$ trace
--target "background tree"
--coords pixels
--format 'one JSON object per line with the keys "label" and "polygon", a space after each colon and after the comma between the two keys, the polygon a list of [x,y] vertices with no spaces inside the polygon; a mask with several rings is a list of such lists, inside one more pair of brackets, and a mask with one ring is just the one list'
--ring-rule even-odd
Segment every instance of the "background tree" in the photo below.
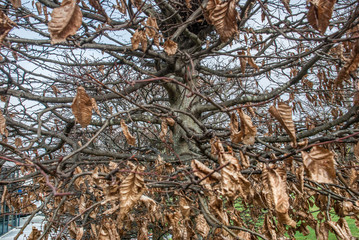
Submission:
{"label": "background tree", "polygon": [[[358,148],[358,90],[356,70],[359,62],[358,28],[358,1],[312,0],[308,1],[270,0],[147,1],[135,0],[125,1],[73,0],[1,1],[0,39],[1,43],[1,106],[0,125],[3,178],[0,182],[3,186],[2,201],[21,212],[45,214],[47,222],[41,232],[34,230],[29,239],[56,238],[66,235],[78,239],[147,239],[150,232],[156,240],[169,234],[175,239],[274,239],[308,233],[308,226],[315,230],[318,239],[327,239],[329,230],[344,240],[352,237],[345,216],[351,216],[359,223]],[[21,177],[12,180],[9,173],[21,171]],[[320,210],[316,218],[310,211],[314,204]],[[331,212],[341,217],[338,221],[332,221]],[[35,201],[43,203],[39,208],[34,205]],[[18,190],[23,190],[21,199]]]}

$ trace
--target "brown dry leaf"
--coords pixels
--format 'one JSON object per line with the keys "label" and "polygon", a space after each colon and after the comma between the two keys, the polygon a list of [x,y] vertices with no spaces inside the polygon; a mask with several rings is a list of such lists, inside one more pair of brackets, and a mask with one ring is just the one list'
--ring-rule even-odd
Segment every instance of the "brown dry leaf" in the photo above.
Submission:
{"label": "brown dry leaf", "polygon": [[156,18],[152,17],[150,17],[147,19],[146,26],[146,33],[149,38],[155,38],[158,33],[159,28],[157,24]]}
{"label": "brown dry leaf", "polygon": [[1,109],[0,112],[0,134],[2,135],[6,135],[7,130],[6,129],[6,121],[3,115]]}
{"label": "brown dry leaf", "polygon": [[[204,178],[204,177],[213,172],[213,170],[209,168],[201,162],[197,160],[192,160],[191,165],[192,168],[195,176],[196,176],[200,179]],[[201,182],[201,184],[209,184],[217,182],[221,179],[221,175],[217,172],[215,172]]]}
{"label": "brown dry leaf", "polygon": [[14,142],[16,147],[18,147],[16,148],[22,147],[22,142],[21,138],[15,138],[15,142]]}
{"label": "brown dry leaf", "polygon": [[336,174],[334,156],[333,152],[322,147],[314,146],[309,153],[305,152],[301,152],[306,173],[311,180],[316,181],[322,183],[335,183]]}
{"label": "brown dry leaf", "polygon": [[270,193],[271,198],[272,198],[279,222],[295,227],[297,223],[290,218],[288,213],[289,207],[289,198],[287,192],[287,187],[286,172],[284,168],[273,170],[275,169],[269,169],[265,168],[263,171],[263,176],[264,182],[268,183],[268,189]]}
{"label": "brown dry leaf", "polygon": [[179,206],[179,209],[182,215],[182,218],[186,220],[189,220],[191,208],[187,200],[183,197],[181,197],[179,203],[178,202]]}
{"label": "brown dry leaf", "polygon": [[145,31],[141,30],[136,30],[136,31],[131,38],[132,50],[134,50],[138,49],[140,44],[141,44],[142,50],[144,53],[147,49],[147,39]]}
{"label": "brown dry leaf", "polygon": [[208,224],[203,215],[204,214],[200,214],[195,218],[196,228],[196,229],[201,236],[205,238],[206,237],[207,237],[210,230],[210,228]]}
{"label": "brown dry leaf", "polygon": [[359,159],[359,141],[358,141],[354,148],[354,153],[356,158]]}
{"label": "brown dry leaf", "polygon": [[292,119],[292,108],[286,104],[284,103],[279,103],[278,105],[278,109],[273,106],[272,105],[269,109],[270,114],[278,121],[279,121],[282,126],[290,137],[295,147],[297,145],[296,136],[296,132],[294,123]]}
{"label": "brown dry leaf", "polygon": [[0,44],[1,44],[7,35],[14,26],[16,26],[16,24],[12,21],[5,15],[3,11],[0,11]]}
{"label": "brown dry leaf", "polygon": [[309,10],[307,16],[309,23],[313,28],[317,30],[322,34],[324,34],[326,30],[329,25],[329,22],[332,16],[333,11],[336,0],[310,0],[310,5]]}
{"label": "brown dry leaf", "polygon": [[221,165],[229,164],[221,170],[221,177],[222,175],[221,183],[221,187],[224,195],[228,196],[230,198],[237,198],[239,193],[242,198],[246,199],[250,194],[251,185],[249,181],[240,173],[241,168],[239,162],[239,160],[230,154],[224,153],[219,156],[219,161]]}
{"label": "brown dry leaf", "polygon": [[[341,85],[343,81],[347,80],[352,72],[356,71],[359,66],[359,40],[357,40],[355,44],[351,53],[351,57],[350,59],[344,66],[340,71],[335,81],[335,86],[339,86]],[[356,101],[355,97],[354,100],[354,106],[356,102]]]}
{"label": "brown dry leaf", "polygon": [[191,0],[186,0],[186,5],[188,9],[191,9],[192,7],[191,2],[190,4]]}
{"label": "brown dry leaf", "polygon": [[[239,57],[241,68],[241,72],[244,73],[246,69],[248,58],[246,57]],[[245,52],[246,51],[239,51],[238,54],[240,56],[244,56],[246,55]]]}
{"label": "brown dry leaf", "polygon": [[273,221],[273,217],[269,216],[269,214],[266,214],[264,220],[264,222],[262,231],[265,236],[269,239],[278,239],[277,236],[277,232],[274,223],[271,221]]}
{"label": "brown dry leaf", "polygon": [[121,127],[126,138],[128,144],[134,146],[135,146],[136,142],[136,140],[131,134],[128,129],[128,127],[123,119],[122,118],[120,122],[121,126]]}
{"label": "brown dry leaf", "polygon": [[247,61],[250,66],[258,71],[259,69],[259,68],[256,63],[255,63],[253,58],[252,58],[250,53],[250,49],[248,47],[247,51],[247,55],[250,57],[247,57]]}
{"label": "brown dry leaf", "polygon": [[246,155],[242,153],[244,152],[240,151],[239,150],[240,156],[241,161],[242,169],[246,169],[250,167],[250,162],[247,155]]}
{"label": "brown dry leaf", "polygon": [[238,111],[241,122],[240,132],[239,130],[238,132],[238,121],[237,116],[233,113],[231,116],[230,128],[231,132],[231,141],[234,143],[244,142],[242,143],[248,145],[253,145],[255,141],[255,137],[257,133],[257,131],[256,127],[254,127],[252,122],[249,116],[244,113],[243,110],[239,109]]}
{"label": "brown dry leaf", "polygon": [[73,113],[76,119],[84,129],[86,127],[90,124],[92,116],[92,103],[90,98],[87,94],[84,88],[85,87],[79,86],[77,90],[77,93],[75,97],[71,106],[72,110]]}
{"label": "brown dry leaf", "polygon": [[21,0],[11,0],[11,3],[15,9],[19,9],[17,8],[21,7]]}
{"label": "brown dry leaf", "polygon": [[101,114],[98,107],[96,100],[93,98],[91,98],[92,108],[100,117],[101,115]]}
{"label": "brown dry leaf", "polygon": [[138,202],[146,188],[144,181],[143,175],[142,174],[144,170],[144,167],[140,166],[135,166],[132,170],[130,174],[123,180],[120,186],[120,207],[119,218],[123,220],[126,216],[136,204]]}
{"label": "brown dry leaf", "polygon": [[74,35],[80,27],[82,23],[82,13],[79,6],[77,5],[76,0],[63,0],[61,6],[53,10],[51,14],[51,19],[48,25],[48,29],[50,33],[51,40],[51,44],[54,44],[66,41],[66,38],[71,35]]}
{"label": "brown dry leaf", "polygon": [[166,136],[168,131],[168,127],[167,122],[165,118],[162,118],[161,121],[161,131],[159,135],[159,137],[163,143],[164,142],[166,141]]}
{"label": "brown dry leaf", "polygon": [[42,13],[42,4],[40,2],[36,2],[36,4],[35,4],[38,14],[41,15]]}
{"label": "brown dry leaf", "polygon": [[233,0],[223,2],[219,0],[209,0],[205,12],[204,17],[205,15],[206,20],[209,24],[214,25],[217,32],[220,36],[222,42],[226,42],[233,37],[238,33],[238,29],[237,22],[239,19],[239,15],[236,9],[236,5],[237,1]]}
{"label": "brown dry leaf", "polygon": [[327,224],[324,222],[321,223],[316,225],[315,231],[317,240],[328,240],[329,232],[329,230]]}
{"label": "brown dry leaf", "polygon": [[167,40],[166,40],[163,46],[164,50],[169,56],[174,55],[177,51],[177,43],[169,39]]}
{"label": "brown dry leaf", "polygon": [[61,93],[55,85],[52,85],[51,87],[53,91],[53,93],[55,94],[56,98],[60,92]]}
{"label": "brown dry leaf", "polygon": [[140,9],[143,3],[142,4],[142,0],[131,0],[132,4],[135,6],[136,6],[137,9]]}
{"label": "brown dry leaf", "polygon": [[338,222],[329,221],[327,222],[330,227],[331,227],[338,239],[347,240],[355,239],[351,232],[347,222],[345,219],[346,218],[340,218],[338,221]]}
{"label": "brown dry leaf", "polygon": [[174,126],[176,122],[174,122],[176,121],[172,118],[167,117],[166,120],[167,124],[172,127]]}
{"label": "brown dry leaf", "polygon": [[83,227],[77,227],[76,236],[76,240],[81,240],[83,236],[84,232],[84,231]]}
{"label": "brown dry leaf", "polygon": [[148,229],[148,220],[146,219],[141,221],[140,221],[138,225],[139,225],[139,229],[137,237],[138,240],[146,240],[150,239],[147,237],[149,236]]}
{"label": "brown dry leaf", "polygon": [[187,239],[191,239],[188,236],[188,232],[182,217],[182,214],[177,210],[166,214],[166,219],[168,223],[171,227],[172,228],[173,240]]}
{"label": "brown dry leaf", "polygon": [[29,240],[37,240],[41,235],[41,231],[40,231],[34,226],[33,225],[32,230],[28,238],[26,239]]}
{"label": "brown dry leaf", "polygon": [[48,22],[48,13],[47,8],[44,4],[43,8],[43,12],[45,17],[45,21]]}
{"label": "brown dry leaf", "polygon": [[153,222],[157,221],[162,218],[160,217],[162,216],[160,211],[159,210],[158,204],[153,199],[148,197],[144,195],[142,195],[139,200],[144,204],[149,212],[149,216],[151,221]]}
{"label": "brown dry leaf", "polygon": [[291,10],[289,6],[290,0],[281,0],[281,1],[286,9],[290,14],[292,14]]}

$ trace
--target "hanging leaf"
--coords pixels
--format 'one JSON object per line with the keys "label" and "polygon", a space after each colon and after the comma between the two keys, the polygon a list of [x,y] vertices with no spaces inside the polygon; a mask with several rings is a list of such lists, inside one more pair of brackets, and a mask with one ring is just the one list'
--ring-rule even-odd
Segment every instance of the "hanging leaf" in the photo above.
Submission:
{"label": "hanging leaf", "polygon": [[244,56],[246,55],[245,52],[246,51],[240,51],[238,52],[237,52],[240,57],[239,57],[241,68],[241,72],[244,73],[246,69],[248,58]]}
{"label": "hanging leaf", "polygon": [[149,216],[151,221],[154,222],[160,220],[162,216],[160,211],[159,210],[158,204],[152,199],[144,195],[143,194],[140,198],[140,200],[146,207],[149,212]]}
{"label": "hanging leaf", "polygon": [[337,221],[338,222],[328,221],[328,225],[331,227],[338,239],[348,240],[355,239],[355,238],[351,233],[350,229],[346,220],[344,219],[346,218],[341,218]]}
{"label": "hanging leaf", "polygon": [[149,38],[153,38],[157,36],[159,28],[157,24],[156,18],[152,17],[150,17],[147,19],[146,26],[146,33]]}
{"label": "hanging leaf", "polygon": [[201,184],[209,184],[217,182],[221,179],[221,175],[217,172],[211,173],[214,171],[213,170],[209,168],[201,162],[197,160],[192,160],[191,165],[192,168],[195,176],[197,176],[200,180],[209,174],[212,173],[212,174],[201,182]]}
{"label": "hanging leaf", "polygon": [[75,97],[71,106],[72,110],[73,113],[76,119],[84,129],[86,127],[90,124],[92,116],[92,103],[90,98],[87,94],[85,90],[81,85],[77,90],[77,93]]}
{"label": "hanging leaf", "polygon": [[[350,73],[355,72],[359,66],[359,40],[357,40],[355,44],[351,53],[351,57],[350,59],[339,72],[337,77],[335,81],[335,85],[338,86],[339,86],[343,83],[342,82],[348,79],[350,75]],[[356,102],[354,98],[354,105],[355,103]]]}
{"label": "hanging leaf", "polygon": [[120,189],[120,208],[119,217],[120,219],[124,219],[125,217],[135,205],[138,202],[146,188],[145,186],[144,179],[142,174],[145,168],[141,166],[137,166],[132,168],[132,170],[130,174],[121,182]]}
{"label": "hanging leaf", "polygon": [[146,240],[150,239],[147,237],[149,236],[148,229],[148,220],[146,219],[141,221],[140,221],[138,225],[139,225],[139,230],[137,236],[137,240]]}
{"label": "hanging leaf", "polygon": [[101,114],[98,107],[96,100],[93,98],[91,98],[92,109],[100,116],[101,116]]}
{"label": "hanging leaf", "polygon": [[11,0],[11,3],[15,9],[19,9],[17,8],[21,7],[21,0]]}
{"label": "hanging leaf", "polygon": [[49,30],[51,39],[51,44],[54,44],[66,41],[66,38],[71,35],[74,35],[80,27],[82,23],[82,13],[79,6],[76,4],[76,0],[63,0],[63,1],[60,7],[54,9],[51,15],[51,19],[48,25]]}
{"label": "hanging leaf", "polygon": [[236,9],[236,5],[237,1],[233,0],[223,2],[219,0],[209,0],[205,12],[204,17],[205,15],[206,20],[209,24],[214,25],[217,32],[220,36],[221,42],[227,42],[231,38],[235,36],[238,32],[238,26],[237,21],[239,21],[239,15]]}
{"label": "hanging leaf", "polygon": [[131,134],[128,129],[128,127],[123,119],[122,118],[120,122],[121,126],[121,127],[126,138],[128,144],[134,146],[135,146],[136,142],[136,140]]}
{"label": "hanging leaf", "polygon": [[234,143],[244,142],[242,143],[248,145],[253,145],[255,141],[255,137],[257,133],[257,131],[256,127],[254,127],[252,122],[249,116],[244,113],[243,110],[239,109],[238,111],[241,122],[240,132],[238,129],[238,121],[237,117],[233,112],[231,115],[230,129],[231,131],[231,141]]}
{"label": "hanging leaf", "polygon": [[337,0],[310,0],[310,5],[309,10],[307,16],[309,23],[313,28],[317,30],[322,34],[324,34],[326,30],[329,25],[329,22],[332,17],[333,9],[334,11],[334,6]]}
{"label": "hanging leaf", "polygon": [[335,164],[334,159],[334,155],[331,151],[319,146],[314,146],[309,153],[305,152],[300,152],[302,153],[304,168],[305,166],[305,171],[310,179],[322,183],[335,183],[336,173],[334,165]]}
{"label": "hanging leaf", "polygon": [[265,168],[263,171],[263,177],[264,181],[263,182],[268,184],[268,190],[276,211],[279,222],[295,227],[296,223],[290,218],[288,213],[289,207],[289,198],[287,192],[287,185],[286,172],[284,168],[273,170],[275,169],[269,169]]}
{"label": "hanging leaf", "polygon": [[140,44],[141,44],[142,50],[144,53],[147,49],[147,39],[145,31],[141,30],[136,30],[136,31],[131,38],[132,50],[134,50],[138,49]]}
{"label": "hanging leaf", "polygon": [[167,122],[165,118],[162,118],[161,121],[161,131],[159,135],[159,137],[163,143],[164,142],[166,141],[166,136],[168,131],[168,127]]}
{"label": "hanging leaf", "polygon": [[247,61],[250,66],[258,71],[259,69],[258,65],[253,61],[255,60],[251,57],[250,50],[248,47],[247,51],[247,55],[250,57],[247,57]]}
{"label": "hanging leaf", "polygon": [[1,44],[7,35],[14,26],[16,26],[16,24],[12,21],[5,15],[3,11],[0,11],[0,44]]}
{"label": "hanging leaf", "polygon": [[41,15],[42,13],[42,4],[40,2],[36,2],[35,4],[38,14]]}
{"label": "hanging leaf", "polygon": [[60,94],[61,93],[55,85],[52,85],[51,87],[53,91],[53,92],[57,98],[58,94]]}
{"label": "hanging leaf", "polygon": [[0,109],[0,133],[1,135],[5,135],[7,131],[6,128],[6,120],[3,115]]}
{"label": "hanging leaf", "polygon": [[169,39],[167,40],[166,40],[163,46],[164,50],[169,56],[174,55],[177,51],[177,43]]}
{"label": "hanging leaf", "polygon": [[15,139],[14,143],[17,148],[22,147],[22,142],[21,138],[15,138]]}
{"label": "hanging leaf", "polygon": [[269,109],[270,114],[278,121],[279,121],[282,126],[290,137],[295,147],[297,145],[296,136],[295,126],[292,118],[292,108],[286,104],[284,103],[279,103],[278,105],[278,109],[273,106],[272,105]]}

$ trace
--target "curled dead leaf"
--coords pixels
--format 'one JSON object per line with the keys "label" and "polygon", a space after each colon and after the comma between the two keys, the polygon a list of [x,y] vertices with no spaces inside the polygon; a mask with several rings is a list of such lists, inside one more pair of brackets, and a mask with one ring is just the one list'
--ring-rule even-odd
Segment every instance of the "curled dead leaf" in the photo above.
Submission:
{"label": "curled dead leaf", "polygon": [[197,160],[192,160],[191,165],[192,168],[195,176],[196,176],[200,179],[202,179],[206,176],[211,173],[211,175],[202,181],[201,184],[210,184],[216,182],[217,182],[221,179],[221,175],[217,172],[215,172],[211,169],[209,168],[201,162]]}
{"label": "curled dead leaf", "polygon": [[[357,40],[351,52],[351,57],[350,59],[343,67],[339,72],[337,77],[335,81],[335,85],[338,86],[340,86],[341,85],[343,81],[347,80],[352,72],[356,71],[359,65],[359,40]],[[358,98],[357,92],[354,96],[354,105],[356,105],[358,101],[356,98]]]}
{"label": "curled dead leaf", "polygon": [[157,24],[156,18],[152,17],[150,17],[147,19],[146,26],[146,33],[149,38],[154,38],[158,34],[158,30],[159,28]]}
{"label": "curled dead leaf", "polygon": [[142,50],[144,53],[147,49],[147,39],[145,31],[141,30],[136,30],[136,31],[131,38],[132,50],[134,50],[138,49],[140,44],[141,44]]}
{"label": "curled dead leaf", "polygon": [[164,47],[164,51],[170,56],[175,54],[177,51],[177,43],[169,39],[167,40],[166,40],[163,46]]}
{"label": "curled dead leaf", "polygon": [[34,226],[33,225],[32,230],[28,238],[26,239],[31,240],[37,240],[41,235],[41,231],[39,230]]}
{"label": "curled dead leaf", "polygon": [[256,127],[254,127],[252,122],[249,116],[244,113],[243,110],[239,109],[238,111],[241,122],[240,132],[239,130],[238,132],[238,121],[237,116],[233,113],[231,116],[230,128],[231,132],[231,141],[234,143],[244,142],[242,144],[253,145],[255,141],[255,137],[257,133],[257,131]]}
{"label": "curled dead leaf", "polygon": [[92,103],[90,98],[87,94],[84,88],[85,87],[80,86],[77,90],[77,93],[75,97],[71,106],[72,110],[73,113],[76,119],[81,125],[84,128],[88,126],[90,124],[92,116]]}
{"label": "curled dead leaf", "polygon": [[100,117],[101,115],[101,114],[98,107],[96,100],[93,98],[91,98],[92,108]]}
{"label": "curled dead leaf", "polygon": [[322,183],[335,183],[336,173],[334,163],[335,165],[334,157],[334,153],[322,147],[314,146],[309,153],[305,152],[301,152],[302,154],[304,167],[307,174],[310,179]]}
{"label": "curled dead leaf", "polygon": [[19,9],[17,8],[21,7],[21,0],[11,0],[11,3],[15,9]]}
{"label": "curled dead leaf", "polygon": [[282,126],[290,137],[295,147],[297,145],[296,136],[296,132],[294,123],[292,117],[292,108],[288,105],[284,103],[279,103],[278,105],[278,109],[273,106],[272,105],[269,109],[270,114],[278,121],[279,121]]}
{"label": "curled dead leaf", "polygon": [[66,41],[66,38],[71,35],[74,35],[80,27],[82,23],[82,13],[79,6],[77,5],[76,0],[63,0],[60,7],[54,9],[51,15],[51,19],[48,25],[48,29],[50,33],[51,40],[51,44],[54,44]]}
{"label": "curled dead leaf", "polygon": [[7,17],[3,11],[0,11],[0,44],[1,44],[7,35],[14,26],[16,26],[16,24]]}
{"label": "curled dead leaf", "polygon": [[329,22],[332,17],[332,15],[336,1],[337,0],[310,0],[310,5],[309,10],[307,16],[309,23],[313,28],[317,30],[322,34],[324,34],[328,26],[329,26]]}
{"label": "curled dead leaf", "polygon": [[1,109],[0,112],[0,133],[1,135],[5,135],[7,130],[6,129],[6,121],[3,115]]}
{"label": "curled dead leaf", "polygon": [[196,224],[196,229],[201,236],[203,237],[207,237],[210,230],[210,228],[208,224],[203,215],[204,214],[198,214],[195,220]]}
{"label": "curled dead leaf", "polygon": [[128,127],[123,119],[122,118],[120,122],[121,126],[121,127],[126,138],[128,144],[134,146],[135,146],[136,142],[136,140],[131,134],[128,129]]}
{"label": "curled dead leaf", "polygon": [[166,141],[166,136],[168,131],[168,127],[167,122],[165,118],[162,118],[161,121],[161,131],[159,135],[159,137],[163,143],[164,142]]}
{"label": "curled dead leaf", "polygon": [[263,178],[264,182],[268,184],[268,190],[270,193],[270,197],[272,198],[279,222],[295,227],[296,223],[290,218],[288,213],[289,207],[289,198],[287,193],[286,176],[286,172],[284,168],[273,170],[275,169],[269,169],[265,168],[263,171]]}

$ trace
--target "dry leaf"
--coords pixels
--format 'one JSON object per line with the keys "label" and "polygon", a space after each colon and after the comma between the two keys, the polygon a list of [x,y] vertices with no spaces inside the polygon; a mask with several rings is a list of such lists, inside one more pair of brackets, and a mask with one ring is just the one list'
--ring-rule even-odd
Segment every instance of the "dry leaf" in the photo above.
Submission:
{"label": "dry leaf", "polygon": [[15,9],[19,9],[17,8],[21,7],[21,0],[11,0],[11,3]]}
{"label": "dry leaf", "polygon": [[76,34],[77,30],[79,29],[82,23],[82,13],[79,6],[76,4],[76,0],[63,0],[63,1],[60,7],[54,9],[51,15],[51,19],[48,25],[49,30],[51,39],[51,44],[59,43],[65,41],[68,36]]}
{"label": "dry leaf", "polygon": [[150,239],[147,237],[149,236],[148,229],[148,223],[147,219],[140,221],[138,225],[139,225],[139,230],[137,236],[137,240],[146,240]]}
{"label": "dry leaf", "polygon": [[34,226],[33,225],[32,230],[28,238],[26,239],[29,240],[37,240],[41,235],[41,231],[40,231]]}
{"label": "dry leaf", "polygon": [[42,4],[40,2],[36,2],[36,4],[35,4],[38,14],[41,15],[42,13]]}
{"label": "dry leaf", "polygon": [[167,40],[166,40],[163,46],[165,52],[170,56],[175,54],[177,50],[177,43],[169,39]]}
{"label": "dry leaf", "polygon": [[159,212],[158,204],[152,199],[144,195],[142,195],[139,200],[144,203],[146,207],[149,212],[150,220],[153,222],[158,221],[162,216],[160,210]]}
{"label": "dry leaf", "polygon": [[123,220],[126,216],[131,210],[139,200],[143,193],[146,189],[143,176],[142,174],[145,168],[141,166],[137,166],[132,169],[132,170],[130,174],[121,182],[120,189],[120,207],[119,218]]}
{"label": "dry leaf", "polygon": [[326,223],[324,222],[320,222],[322,223],[317,224],[315,229],[316,237],[317,240],[328,240],[329,232],[329,230]]}
{"label": "dry leaf", "polygon": [[200,214],[195,218],[196,228],[196,229],[201,236],[205,238],[208,236],[210,229],[210,228],[205,219],[203,215],[204,214]]}
{"label": "dry leaf", "polygon": [[22,142],[21,138],[15,138],[15,139],[14,143],[17,148],[22,147]]}
{"label": "dry leaf", "polygon": [[295,126],[293,121],[292,118],[292,108],[286,104],[284,103],[279,103],[278,105],[278,109],[273,106],[272,105],[269,109],[270,114],[278,121],[279,121],[282,126],[290,137],[295,147],[297,145],[296,136]]}
{"label": "dry leaf", "polygon": [[2,135],[6,135],[7,130],[6,129],[6,121],[0,109],[0,134]]}
{"label": "dry leaf", "polygon": [[122,118],[120,122],[121,126],[121,127],[126,138],[128,144],[134,146],[135,146],[136,142],[136,140],[131,134],[128,129],[128,127],[123,119]]}
{"label": "dry leaf", "polygon": [[91,98],[92,107],[93,111],[94,109],[96,113],[100,116],[101,116],[101,114],[99,110],[98,106],[95,99],[93,98]]}
{"label": "dry leaf", "polygon": [[7,35],[14,26],[16,26],[16,24],[12,21],[5,15],[3,11],[0,11],[0,44],[1,44]]}
{"label": "dry leaf", "polygon": [[136,30],[136,31],[131,38],[132,50],[135,50],[139,48],[139,44],[141,44],[142,50],[144,53],[147,49],[147,39],[145,31],[141,30]]}
{"label": "dry leaf", "polygon": [[268,190],[272,199],[277,215],[279,222],[295,227],[296,223],[290,218],[288,213],[289,207],[289,198],[287,192],[287,185],[286,172],[284,168],[274,170],[265,168],[263,171],[263,182],[268,184]]}
{"label": "dry leaf", "polygon": [[322,34],[324,34],[326,30],[329,25],[329,22],[332,16],[333,11],[336,0],[310,0],[310,5],[309,10],[307,16],[309,23],[313,28],[317,30]]}
{"label": "dry leaf", "polygon": [[52,85],[51,87],[53,91],[53,93],[55,94],[56,98],[60,92],[61,93],[55,85]]}
{"label": "dry leaf", "polygon": [[241,68],[241,72],[244,73],[246,69],[247,63],[248,58],[243,56],[247,55],[245,53],[245,51],[240,51],[239,50],[238,55],[242,57],[239,57]]}
{"label": "dry leaf", "polygon": [[223,2],[219,0],[209,0],[206,8],[205,15],[204,13],[206,19],[209,24],[214,25],[217,32],[220,36],[222,42],[226,42],[238,33],[238,29],[237,22],[239,19],[239,15],[236,9],[236,5],[237,1],[233,0]]}
{"label": "dry leaf", "polygon": [[333,230],[338,239],[349,240],[355,239],[351,232],[347,222],[345,219],[346,218],[340,218],[338,221],[338,222],[329,221],[327,222],[328,224]]}
{"label": "dry leaf", "polygon": [[158,32],[158,28],[159,30],[157,23],[156,18],[152,17],[150,17],[147,19],[146,26],[146,33],[149,38],[153,38],[157,36]]}
{"label": "dry leaf", "polygon": [[243,110],[239,109],[238,111],[241,122],[241,124],[240,131],[238,131],[239,126],[237,117],[233,112],[231,115],[230,129],[231,131],[231,141],[234,143],[244,142],[242,143],[248,145],[253,145],[255,141],[255,137],[257,133],[257,131],[256,127],[254,127],[252,122],[249,116],[244,113]]}
{"label": "dry leaf", "polygon": [[[351,57],[350,59],[339,72],[337,77],[335,81],[335,85],[338,86],[340,86],[341,85],[343,81],[347,80],[352,72],[356,71],[359,65],[359,40],[357,40],[355,44],[351,53]],[[354,98],[354,104],[355,106],[357,101],[358,103],[358,100]],[[354,97],[358,97],[356,93]]]}
{"label": "dry leaf", "polygon": [[256,63],[255,63],[253,58],[252,58],[250,53],[250,49],[248,47],[247,51],[247,55],[250,56],[246,58],[248,63],[250,66],[258,71],[259,69],[259,68]]}
{"label": "dry leaf", "polygon": [[186,6],[189,10],[190,9],[192,8],[191,4],[191,0],[186,0]]}
{"label": "dry leaf", "polygon": [[166,136],[168,131],[168,127],[167,122],[165,118],[162,118],[161,121],[161,131],[159,137],[163,143],[164,142],[166,141]]}
{"label": "dry leaf", "polygon": [[334,155],[331,151],[319,146],[314,146],[309,153],[305,152],[302,152],[303,162],[305,169],[307,174],[310,179],[322,183],[335,183],[336,173],[334,163],[335,165],[334,159]]}
{"label": "dry leaf", "polygon": [[213,170],[209,168],[198,160],[192,160],[191,165],[192,168],[195,176],[196,176],[200,179],[204,178],[206,176],[211,173],[212,174],[201,182],[200,184],[209,184],[217,182],[221,179],[221,175],[217,172],[212,173]]}
{"label": "dry leaf", "polygon": [[72,110],[73,113],[76,119],[84,129],[86,127],[90,124],[92,116],[92,103],[90,98],[87,94],[85,90],[81,85],[77,90],[77,93],[75,97],[71,106]]}

